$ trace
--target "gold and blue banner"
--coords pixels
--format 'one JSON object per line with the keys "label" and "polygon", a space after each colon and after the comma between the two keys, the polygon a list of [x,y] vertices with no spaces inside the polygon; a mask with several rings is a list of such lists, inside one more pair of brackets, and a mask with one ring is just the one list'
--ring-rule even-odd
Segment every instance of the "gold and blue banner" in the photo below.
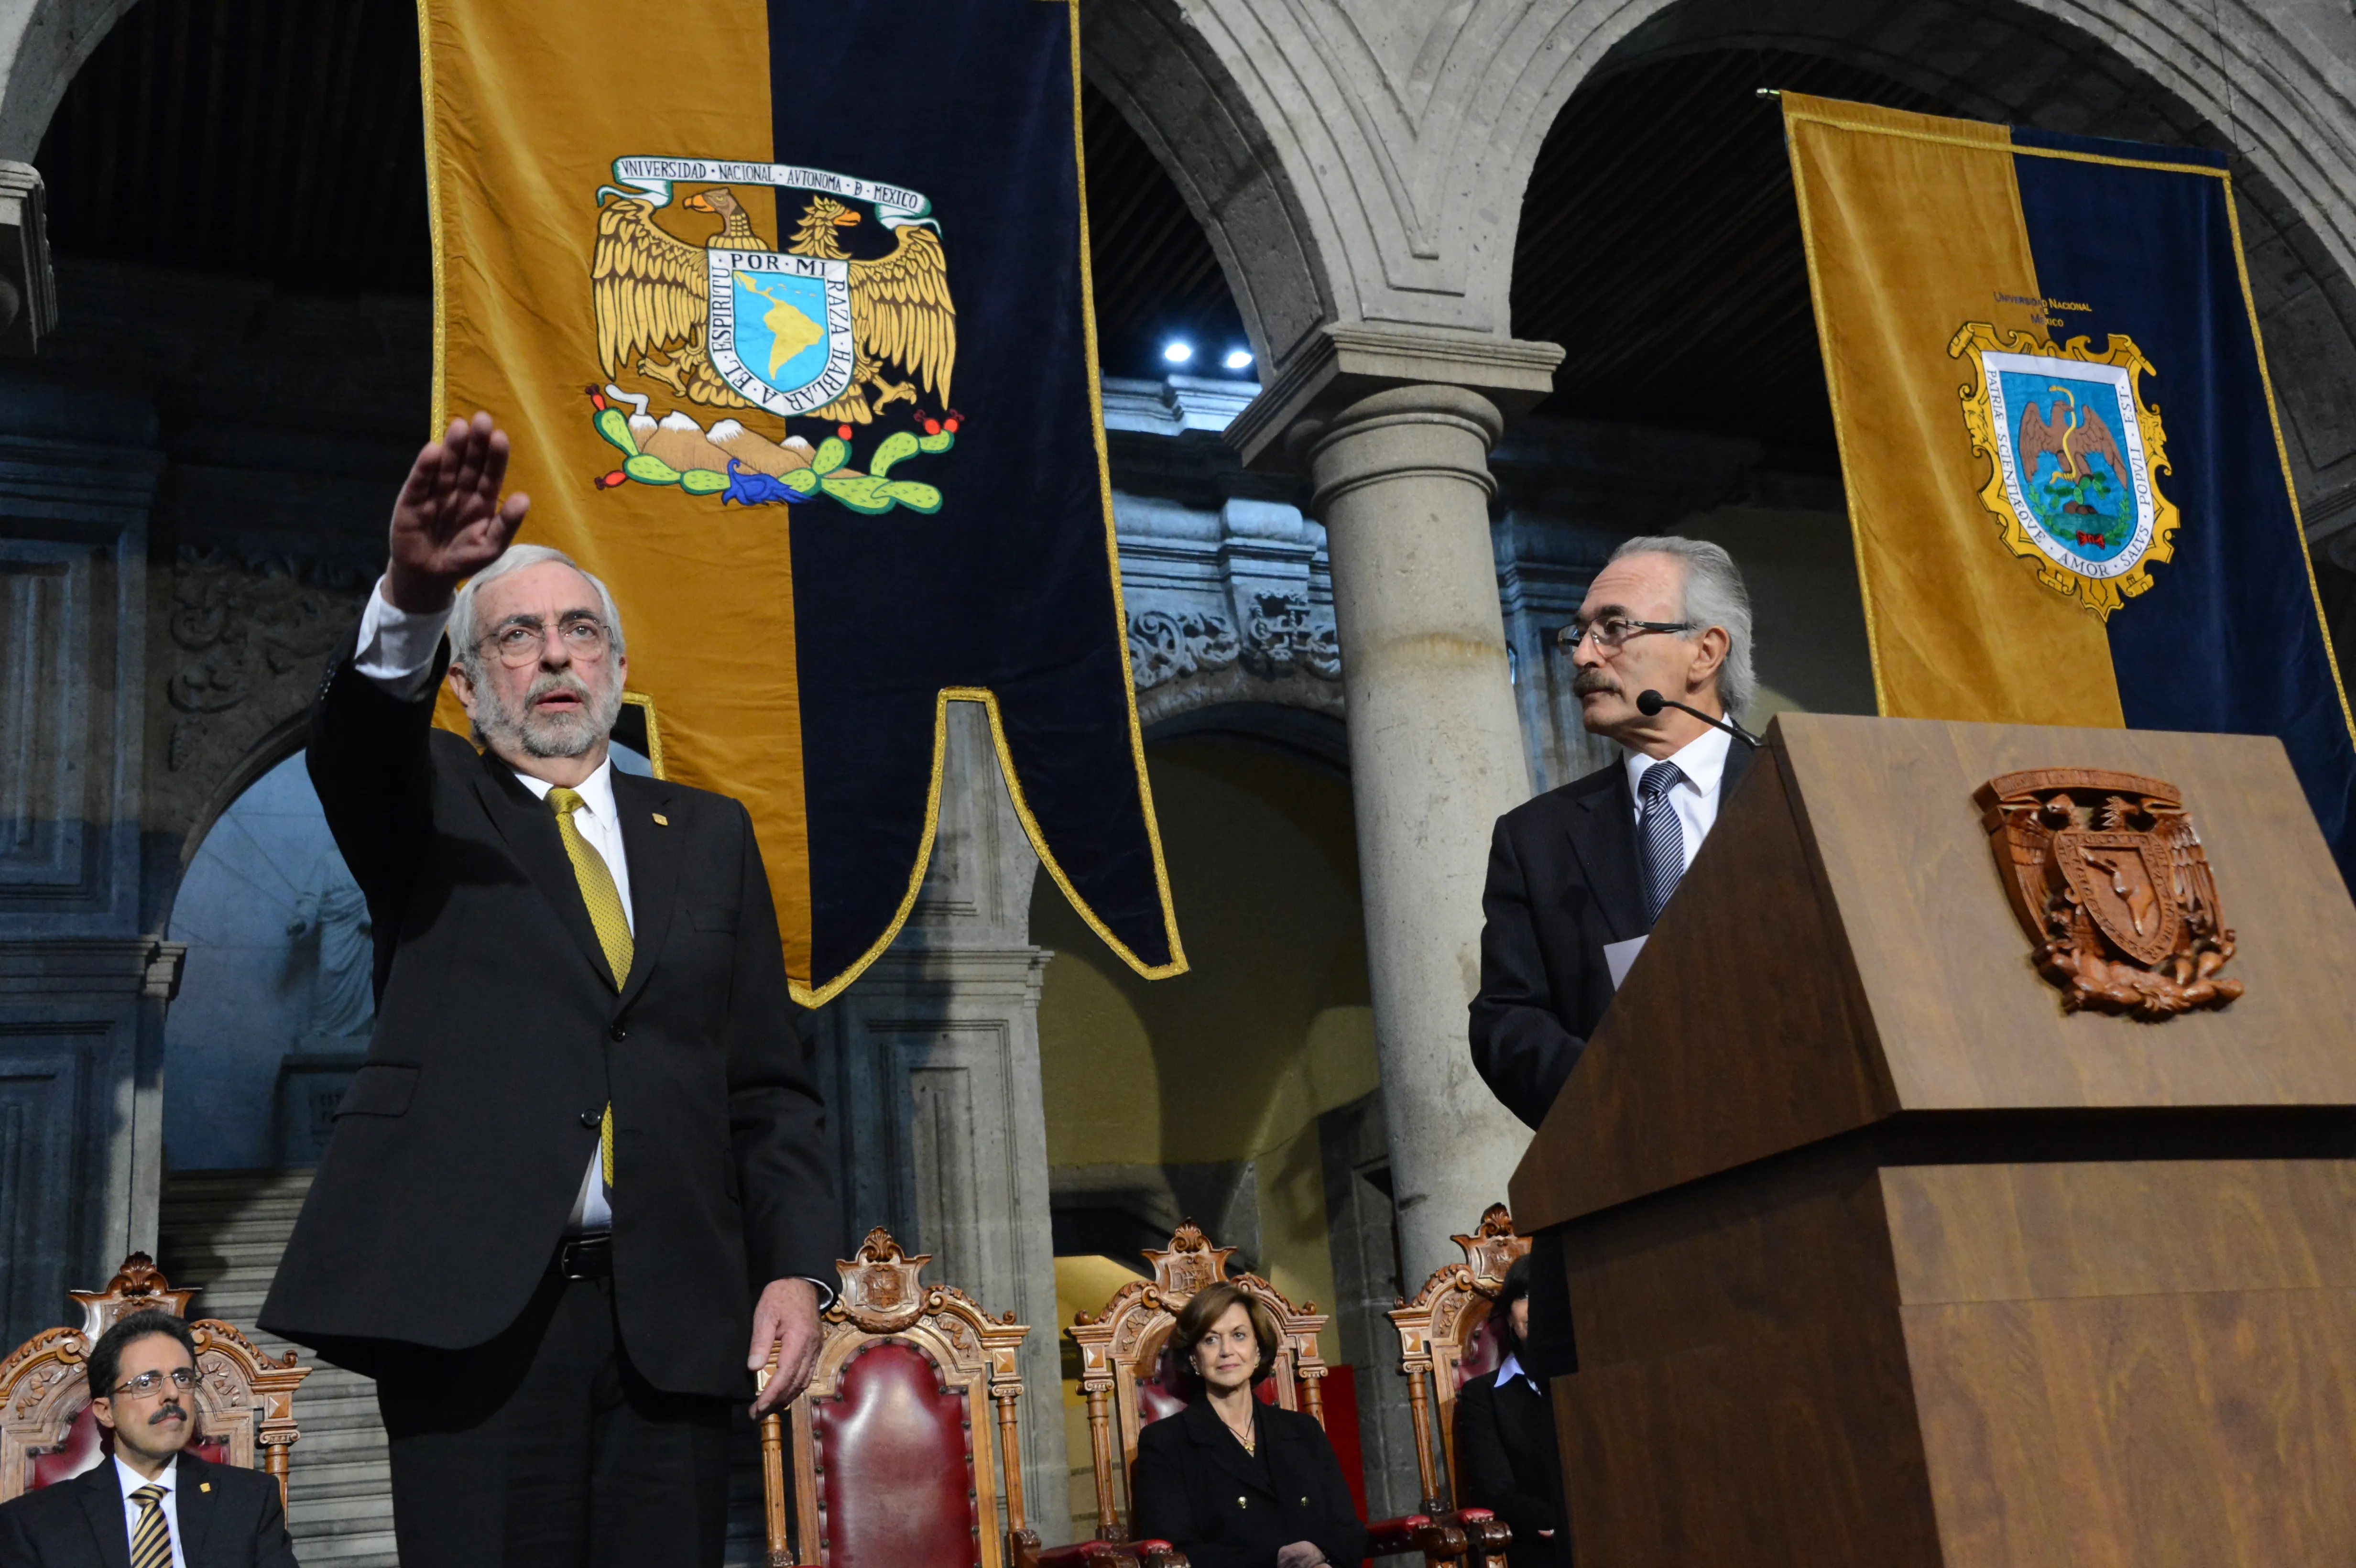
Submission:
{"label": "gold and blue banner", "polygon": [[671,777],[744,799],[762,843],[796,997],[822,1002],[881,955],[913,911],[937,825],[950,701],[985,709],[1014,805],[1049,874],[1108,944],[1149,977],[1185,968],[1161,854],[1130,678],[1096,373],[1079,144],[1077,16],[1072,0],[570,0],[562,7],[483,0],[421,0],[437,304],[434,420],[487,407],[514,433],[513,485],[534,497],[524,538],[564,549],[611,585],[628,631],[629,681]]}
{"label": "gold and blue banner", "polygon": [[2344,871],[2356,885],[2356,736],[2312,576],[2245,272],[2230,176],[2222,155],[1948,119],[1784,93],[1782,101],[1864,592],[1880,711],[1903,717],[2277,735]]}

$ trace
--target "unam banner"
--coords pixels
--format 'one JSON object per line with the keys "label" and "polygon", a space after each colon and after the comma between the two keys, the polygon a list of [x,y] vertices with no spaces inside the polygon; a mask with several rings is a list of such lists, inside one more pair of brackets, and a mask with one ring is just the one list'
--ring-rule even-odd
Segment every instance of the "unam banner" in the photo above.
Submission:
{"label": "unam banner", "polygon": [[580,0],[559,8],[481,0],[422,0],[436,293],[434,420],[487,407],[515,434],[514,485],[535,499],[524,538],[567,549],[613,588],[628,634],[631,691],[659,741],[666,775],[744,799],[762,843],[797,998],[824,1001],[883,952],[912,911],[937,825],[949,702],[983,707],[1015,806],[1047,871],[1106,942],[1148,977],[1185,968],[1158,840],[1130,677],[1100,418],[1082,197],[1076,9],[1051,0],[701,1]]}

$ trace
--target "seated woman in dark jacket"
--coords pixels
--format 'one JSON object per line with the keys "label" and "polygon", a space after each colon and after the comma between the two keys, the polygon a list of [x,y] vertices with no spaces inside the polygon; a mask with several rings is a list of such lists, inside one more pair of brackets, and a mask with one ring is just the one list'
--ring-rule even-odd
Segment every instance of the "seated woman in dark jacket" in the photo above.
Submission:
{"label": "seated woman in dark jacket", "polygon": [[1259,1403],[1252,1390],[1272,1369],[1282,1340],[1267,1306],[1234,1284],[1220,1282],[1196,1293],[1178,1313],[1170,1343],[1199,1393],[1182,1413],[1142,1428],[1134,1470],[1132,1539],[1166,1539],[1188,1555],[1194,1568],[1357,1568],[1367,1540],[1333,1449],[1314,1418]]}
{"label": "seated woman in dark jacket", "polygon": [[1571,1556],[1560,1462],[1551,1400],[1546,1388],[1520,1367],[1519,1354],[1527,1334],[1532,1260],[1526,1254],[1509,1268],[1488,1323],[1501,1334],[1505,1353],[1496,1371],[1463,1385],[1455,1405],[1456,1456],[1462,1506],[1489,1509],[1512,1531],[1511,1568],[1568,1568]]}

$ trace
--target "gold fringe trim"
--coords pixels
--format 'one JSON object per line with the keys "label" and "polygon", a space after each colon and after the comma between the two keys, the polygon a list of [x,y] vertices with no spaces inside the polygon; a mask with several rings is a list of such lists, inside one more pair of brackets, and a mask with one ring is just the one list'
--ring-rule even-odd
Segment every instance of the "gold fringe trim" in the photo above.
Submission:
{"label": "gold fringe trim", "polygon": [[2277,456],[2293,517],[2295,531],[2326,656],[2351,744],[2356,744],[2356,715],[2351,709],[2305,538],[2303,517],[2287,453],[2245,260],[2232,181],[2228,174],[2223,193],[2239,282],[2260,372]]}
{"label": "gold fringe trim", "polygon": [[436,128],[437,101],[434,83],[431,0],[417,0],[423,111],[423,159],[428,190],[429,243],[434,304],[429,441],[438,440],[446,425],[446,320],[445,239]]}

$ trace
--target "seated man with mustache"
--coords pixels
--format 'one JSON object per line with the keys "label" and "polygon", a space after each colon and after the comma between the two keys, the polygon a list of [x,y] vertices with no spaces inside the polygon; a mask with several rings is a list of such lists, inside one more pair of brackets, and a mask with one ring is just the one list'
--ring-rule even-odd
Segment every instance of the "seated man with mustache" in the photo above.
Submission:
{"label": "seated man with mustache", "polygon": [[186,1322],[170,1312],[152,1307],[125,1315],[101,1337],[87,1357],[93,1414],[112,1438],[112,1458],[70,1479],[32,1491],[0,1508],[0,1568],[297,1568],[275,1478],[266,1473],[215,1465],[185,1449],[198,1436],[194,1339]]}

